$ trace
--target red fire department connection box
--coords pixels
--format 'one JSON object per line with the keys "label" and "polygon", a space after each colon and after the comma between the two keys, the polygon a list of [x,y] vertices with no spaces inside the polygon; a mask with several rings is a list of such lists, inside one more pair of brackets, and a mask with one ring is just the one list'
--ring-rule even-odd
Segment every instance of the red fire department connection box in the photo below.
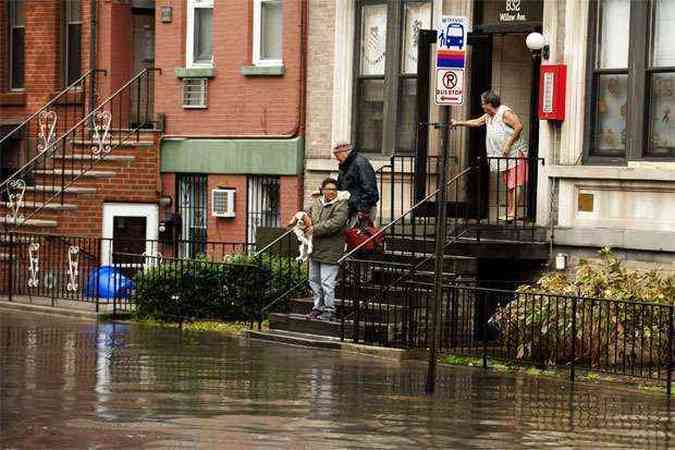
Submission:
{"label": "red fire department connection box", "polygon": [[565,118],[566,77],[567,73],[567,69],[566,65],[542,65],[540,69],[540,78],[538,110],[538,115],[540,120],[548,120],[563,121]]}

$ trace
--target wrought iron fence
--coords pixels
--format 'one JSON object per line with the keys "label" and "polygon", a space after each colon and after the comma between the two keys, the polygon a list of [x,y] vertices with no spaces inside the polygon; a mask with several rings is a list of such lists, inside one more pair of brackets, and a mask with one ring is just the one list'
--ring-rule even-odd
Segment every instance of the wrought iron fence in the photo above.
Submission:
{"label": "wrought iron fence", "polygon": [[38,126],[42,130],[47,130],[47,135],[37,153],[25,164],[0,184],[0,197],[4,200],[9,211],[3,223],[13,226],[19,226],[46,207],[56,204],[63,205],[66,190],[100,163],[115,148],[127,142],[139,142],[141,130],[149,127],[153,123],[151,109],[151,96],[147,94],[154,84],[154,74],[160,69],[144,69],[120,88],[108,98],[90,111],[58,137],[52,134],[52,124],[56,123],[56,118],[52,116]]}
{"label": "wrought iron fence", "polygon": [[116,277],[110,284],[115,293],[115,304],[124,307],[132,304],[137,316],[180,323],[199,320],[238,321],[251,322],[255,320],[261,304],[265,303],[272,281],[272,274],[262,266],[247,263],[217,262],[200,259],[170,258],[125,253],[114,253],[115,260],[143,260],[143,266],[131,279],[120,276],[123,270],[122,265],[114,264]]}
{"label": "wrought iron fence", "polygon": [[[106,298],[100,296],[96,285],[101,268],[114,267],[125,277],[133,277],[147,266],[151,258],[176,258],[183,246],[196,245],[196,242],[178,240],[171,242],[117,238],[113,239],[10,232],[1,232],[0,237],[0,294],[11,300],[41,298],[53,306],[58,299],[95,304],[97,312],[100,306],[108,303]],[[241,242],[199,242],[204,252],[196,256],[198,260],[208,262],[222,262],[238,255],[252,255],[255,246]],[[125,252],[129,248],[145,248],[143,254]]]}

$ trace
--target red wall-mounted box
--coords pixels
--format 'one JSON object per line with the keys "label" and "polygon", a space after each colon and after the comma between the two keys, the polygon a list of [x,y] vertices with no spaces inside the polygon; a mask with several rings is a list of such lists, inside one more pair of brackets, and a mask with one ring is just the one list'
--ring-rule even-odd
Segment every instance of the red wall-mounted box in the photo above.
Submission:
{"label": "red wall-mounted box", "polygon": [[540,120],[548,120],[563,121],[565,118],[565,106],[567,65],[542,65],[540,69],[539,101],[538,104],[538,115]]}

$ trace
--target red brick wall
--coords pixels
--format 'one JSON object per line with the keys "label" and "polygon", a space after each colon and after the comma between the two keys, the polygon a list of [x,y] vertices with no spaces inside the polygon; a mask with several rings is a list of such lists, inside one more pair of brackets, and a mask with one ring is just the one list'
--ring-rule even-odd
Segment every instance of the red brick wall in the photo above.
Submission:
{"label": "red brick wall", "polygon": [[[247,193],[246,176],[228,175],[209,175],[207,184],[208,188],[207,202],[208,208],[207,231],[208,241],[221,241],[244,242],[246,239],[246,222],[247,208],[246,199]],[[235,188],[235,218],[221,218],[212,216],[211,211],[211,191],[217,187],[230,188]]]}
{"label": "red brick wall", "polygon": [[100,68],[108,70],[108,74],[102,86],[102,99],[104,99],[131,78],[133,61],[133,35],[132,31],[133,25],[130,4],[106,0],[99,3],[98,42],[98,59]]}
{"label": "red brick wall", "polygon": [[[29,115],[44,105],[56,93],[64,88],[61,63],[62,41],[60,29],[60,21],[63,10],[63,2],[58,0],[25,1],[26,28],[25,35],[25,87],[23,95],[7,94],[9,81],[7,75],[7,53],[8,49],[6,39],[8,30],[5,29],[6,0],[0,0],[0,121],[22,121]],[[82,4],[82,74],[90,69],[90,45],[91,37],[90,28],[91,21],[90,1],[80,0]],[[22,105],[10,106],[10,102],[16,103],[19,97],[26,98]]]}
{"label": "red brick wall", "polygon": [[[295,133],[298,128],[298,111],[301,101],[301,4],[306,0],[291,0],[283,2],[283,59],[286,73],[282,76],[246,77],[240,74],[240,66],[251,65],[251,30],[252,14],[251,1],[216,1],[214,8],[213,31],[214,65],[215,77],[209,80],[208,91],[208,110],[186,110],[182,108],[181,81],[175,75],[175,68],[185,67],[186,0],[156,0],[156,65],[162,68],[163,72],[156,82],[156,91],[163,94],[156,99],[156,110],[167,114],[167,133],[173,135],[246,135],[267,134],[274,135]],[[162,6],[171,6],[173,10],[173,21],[169,24],[159,22],[159,14]]]}
{"label": "red brick wall", "polygon": [[97,170],[113,170],[118,173],[112,178],[94,180],[90,179],[83,179],[77,182],[75,186],[85,187],[89,186],[97,188],[97,193],[90,194],[67,195],[65,201],[69,203],[76,203],[80,208],[66,213],[56,213],[51,217],[43,211],[38,218],[52,218],[58,221],[58,228],[48,230],[59,234],[66,234],[82,236],[100,236],[102,231],[103,209],[103,204],[109,202],[150,203],[158,203],[160,194],[158,145],[154,145],[150,147],[124,147],[115,149],[113,154],[120,155],[126,154],[135,156],[135,160],[127,164],[106,162],[97,167]]}

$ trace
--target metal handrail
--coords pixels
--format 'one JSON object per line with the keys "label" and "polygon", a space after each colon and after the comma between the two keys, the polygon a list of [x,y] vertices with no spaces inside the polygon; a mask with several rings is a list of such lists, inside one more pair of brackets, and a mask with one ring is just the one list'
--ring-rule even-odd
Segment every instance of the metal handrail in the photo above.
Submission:
{"label": "metal handrail", "polygon": [[57,102],[71,90],[79,85],[86,78],[95,73],[102,73],[107,77],[107,71],[103,69],[92,69],[81,76],[75,81],[65,88],[51,100],[44,105],[38,110],[32,114],[19,125],[0,139],[0,145],[7,140],[14,134],[19,132],[23,127],[40,114]]}
{"label": "metal handrail", "polygon": [[[0,189],[1,189],[14,180],[15,176],[23,171],[27,167],[35,163],[39,158],[48,153],[49,150],[56,149],[58,145],[75,130],[88,121],[107,104],[116,97],[134,82],[145,74],[151,71],[162,71],[158,68],[147,68],[144,69],[127,82],[110,96],[75,125],[72,127],[43,151],[34,157],[21,168],[1,183],[0,184]],[[52,199],[56,196],[54,196],[49,199]]]}
{"label": "metal handrail", "polygon": [[260,250],[256,252],[254,256],[257,257],[267,250],[269,249],[282,240],[287,236],[292,233],[293,233],[293,229],[290,229],[267,245]]}
{"label": "metal handrail", "polygon": [[[421,205],[440,192],[442,188],[439,188],[434,191],[415,204],[407,211],[396,219],[380,229],[377,235],[372,236],[353,249],[348,253],[340,258],[337,263],[338,265],[375,239],[403,219],[410,214]],[[473,167],[468,167],[454,177],[446,183],[446,187],[455,182],[473,169]]]}

